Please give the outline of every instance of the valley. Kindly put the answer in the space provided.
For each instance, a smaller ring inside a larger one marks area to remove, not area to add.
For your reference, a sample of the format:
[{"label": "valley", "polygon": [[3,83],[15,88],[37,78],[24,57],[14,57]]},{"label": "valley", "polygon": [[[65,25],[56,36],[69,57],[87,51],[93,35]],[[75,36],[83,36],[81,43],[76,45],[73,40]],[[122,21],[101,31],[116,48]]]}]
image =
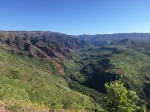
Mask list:
[{"label": "valley", "polygon": [[150,110],[150,71],[150,34],[133,33],[129,34],[119,34],[97,35],[88,36],[84,35],[80,36],[71,36],[59,33],[49,32],[13,32],[1,31],[0,34],[0,98],[1,104],[8,102],[10,108],[5,108],[6,104],[2,106],[3,109],[13,111],[55,111],[68,111],[73,112],[77,111],[94,112],[102,112],[103,110],[102,101],[106,94],[106,90],[104,84],[117,79],[121,79],[127,89],[135,91],[140,98],[139,105],[146,105],[148,110]]}]

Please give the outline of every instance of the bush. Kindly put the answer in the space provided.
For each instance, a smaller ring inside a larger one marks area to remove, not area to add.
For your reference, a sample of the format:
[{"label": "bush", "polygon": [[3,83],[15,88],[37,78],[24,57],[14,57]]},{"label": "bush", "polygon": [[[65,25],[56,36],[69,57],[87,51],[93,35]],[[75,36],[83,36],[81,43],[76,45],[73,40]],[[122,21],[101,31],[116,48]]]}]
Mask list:
[{"label": "bush", "polygon": [[145,106],[139,106],[137,105],[139,98],[136,94],[137,93],[131,90],[128,91],[124,86],[124,84],[119,80],[117,80],[113,82],[110,82],[110,84],[106,83],[105,85],[107,92],[106,96],[103,101],[103,105],[106,111],[111,112],[146,112],[146,110]]}]

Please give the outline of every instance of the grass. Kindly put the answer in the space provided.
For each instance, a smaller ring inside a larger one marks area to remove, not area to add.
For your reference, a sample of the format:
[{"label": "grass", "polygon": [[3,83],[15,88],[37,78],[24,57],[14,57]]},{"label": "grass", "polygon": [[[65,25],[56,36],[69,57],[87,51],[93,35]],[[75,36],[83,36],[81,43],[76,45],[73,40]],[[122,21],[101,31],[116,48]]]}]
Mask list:
[{"label": "grass", "polygon": [[[76,92],[70,89],[65,79],[61,77],[55,72],[53,64],[45,63],[45,62],[41,60],[41,61],[27,57],[16,55],[9,54],[8,52],[1,50],[0,53],[0,100],[3,101],[5,100],[11,102],[17,101],[21,101],[28,104],[30,103],[33,105],[46,106],[46,108],[58,110],[65,109],[68,111],[67,109],[78,110],[86,110],[95,109],[101,110],[100,106],[97,104],[93,104],[94,100],[89,97],[78,92]],[[19,106],[17,106],[13,108],[17,108]]]},{"label": "grass", "polygon": [[128,83],[126,84],[130,85],[131,89],[132,89],[139,92],[144,91],[141,89],[143,89],[145,82],[146,82],[145,77],[146,76],[150,73],[149,68],[146,67],[150,66],[150,60],[149,56],[146,55],[142,53],[129,49],[124,52],[120,54],[116,55],[116,58],[112,58],[111,61],[115,66],[115,69],[120,69],[124,70],[124,72],[123,76],[128,79],[124,81],[126,82],[124,83]]}]

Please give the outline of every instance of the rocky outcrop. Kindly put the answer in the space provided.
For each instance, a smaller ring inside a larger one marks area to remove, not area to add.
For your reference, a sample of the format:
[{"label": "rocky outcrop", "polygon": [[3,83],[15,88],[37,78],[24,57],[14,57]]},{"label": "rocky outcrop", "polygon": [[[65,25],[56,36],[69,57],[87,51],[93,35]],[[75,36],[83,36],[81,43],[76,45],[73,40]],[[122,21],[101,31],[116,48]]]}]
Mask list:
[{"label": "rocky outcrop", "polygon": [[0,42],[9,46],[10,48],[18,50],[23,52],[23,51],[27,52],[31,55],[37,57],[41,57],[43,58],[47,56],[53,58],[65,58],[72,59],[72,55],[74,54],[73,50],[81,48],[88,45],[87,43],[76,38],[74,38],[70,36],[64,34],[49,32],[9,32],[1,31],[0,34]]},{"label": "rocky outcrop", "polygon": [[[60,64],[64,64],[62,63],[66,60],[73,60],[74,50],[82,48],[89,45],[87,43],[76,38],[63,34],[51,32],[24,32],[18,32],[12,31],[14,32],[1,31],[0,34],[0,48],[10,51],[13,53],[17,53],[28,56],[38,58],[45,60],[49,62],[56,63],[53,65],[58,65],[55,67],[58,67],[59,65],[59,69],[61,69],[59,63]],[[61,71],[62,73],[62,70]]]}]

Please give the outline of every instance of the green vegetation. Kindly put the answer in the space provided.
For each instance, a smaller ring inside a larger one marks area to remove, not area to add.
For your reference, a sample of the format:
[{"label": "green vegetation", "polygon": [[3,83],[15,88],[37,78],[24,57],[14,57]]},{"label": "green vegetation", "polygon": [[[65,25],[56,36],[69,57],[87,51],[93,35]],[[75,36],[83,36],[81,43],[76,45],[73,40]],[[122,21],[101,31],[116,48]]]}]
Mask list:
[{"label": "green vegetation", "polygon": [[[21,57],[23,56],[9,54],[8,52],[1,50],[0,53],[0,69],[1,67],[0,74],[0,100],[3,101],[7,100],[8,101],[13,103],[14,102],[21,101],[25,103],[32,103],[33,105],[37,105],[41,106],[43,105],[51,109],[67,109],[84,110],[88,110],[92,109],[101,110],[100,106],[92,99],[90,97],[83,95],[68,88],[67,84],[65,79],[59,76],[55,75],[55,73],[57,74],[54,69],[53,66],[48,63],[27,57]],[[14,108],[12,109],[20,108],[21,104],[20,105],[16,104],[16,105],[10,108]]]},{"label": "green vegetation", "polygon": [[[0,110],[2,105],[6,110],[15,111],[52,111],[73,112],[77,111],[94,112],[99,112],[103,111],[101,107],[109,111],[119,112],[121,111],[128,112],[132,111],[143,112],[141,105],[146,105],[150,111],[150,75],[149,77],[150,71],[149,42],[137,42],[127,39],[120,41],[116,33],[118,41],[114,42],[108,38],[101,43],[100,43],[95,40],[97,47],[91,46],[87,43],[66,35],[37,32],[33,32],[27,33],[23,32],[17,33],[2,33],[0,43]],[[113,43],[103,46],[102,45],[112,42]],[[116,81],[114,80],[121,78],[121,81]],[[106,96],[105,105],[103,100]],[[139,101],[137,95],[138,95],[140,100]]]},{"label": "green vegetation", "polygon": [[106,83],[105,85],[107,92],[106,96],[103,103],[105,110],[109,112],[146,112],[146,110],[145,106],[138,106],[137,104],[139,99],[135,92],[131,90],[128,90],[126,89],[121,81],[122,80],[117,80],[113,82],[110,82],[110,84]]},{"label": "green vegetation", "polygon": [[[105,86],[105,83],[115,80],[117,76],[119,78],[122,73],[122,80],[126,88],[130,89],[136,92],[137,94],[140,98],[140,104],[146,104],[149,109],[150,99],[149,92],[150,76],[149,78],[150,70],[150,58],[148,55],[133,49],[125,47],[126,46],[120,45],[122,46],[110,45],[106,45],[108,46],[100,47],[92,47],[76,51],[78,55],[74,58],[74,62],[76,63],[70,63],[69,69],[69,73],[70,79],[71,79],[75,82],[71,82],[70,87],[75,90],[91,97],[101,104],[102,97],[104,97],[106,92]],[[84,86],[88,87],[88,89],[84,88],[85,89],[80,89]],[[93,92],[89,92],[91,87],[92,91],[93,89]],[[97,94],[97,91],[99,91],[100,94]],[[82,87],[79,87],[81,83]],[[94,96],[98,96],[100,98],[98,98]]]}]

